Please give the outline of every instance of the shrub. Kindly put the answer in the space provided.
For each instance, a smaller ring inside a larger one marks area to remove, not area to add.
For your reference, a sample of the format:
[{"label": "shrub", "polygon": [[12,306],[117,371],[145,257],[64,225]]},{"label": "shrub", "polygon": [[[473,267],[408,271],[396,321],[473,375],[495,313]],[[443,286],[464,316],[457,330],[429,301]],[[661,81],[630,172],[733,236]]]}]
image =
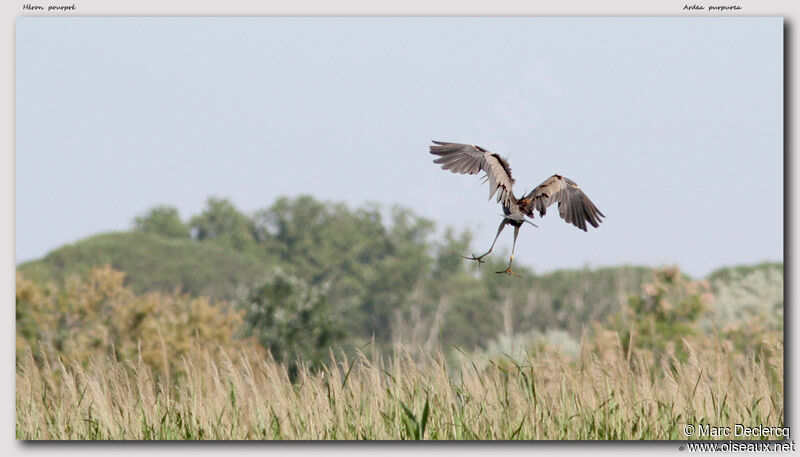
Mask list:
[{"label": "shrub", "polygon": [[173,372],[182,358],[204,349],[214,352],[221,348],[236,350],[250,349],[255,350],[257,346],[253,340],[234,338],[242,323],[242,313],[231,310],[224,302],[213,303],[205,298],[194,298],[180,294],[149,293],[139,296],[123,284],[124,274],[107,266],[90,270],[87,277],[72,276],[63,287],[37,285],[17,273],[17,357],[30,350],[39,357],[53,358],[64,357],[85,363],[92,358],[107,357],[122,361],[141,361],[162,375]]},{"label": "shrub", "polygon": [[656,361],[666,352],[675,352],[675,356],[684,362],[688,356],[688,352],[682,340],[701,334],[700,322],[710,311],[709,304],[713,299],[708,281],[695,281],[682,274],[678,268],[673,266],[654,270],[652,282],[644,284],[641,295],[631,295],[624,310],[616,316],[612,328],[618,331],[626,355],[635,348],[651,352]]},{"label": "shrub", "polygon": [[270,274],[264,283],[250,294],[245,305],[246,311],[244,317],[246,324],[245,334],[256,338],[263,346],[269,350],[275,359],[288,365],[291,373],[296,373],[299,364],[308,363],[315,368],[320,366],[330,352],[345,336],[342,326],[329,304],[325,287],[310,286],[303,280],[277,270]]}]

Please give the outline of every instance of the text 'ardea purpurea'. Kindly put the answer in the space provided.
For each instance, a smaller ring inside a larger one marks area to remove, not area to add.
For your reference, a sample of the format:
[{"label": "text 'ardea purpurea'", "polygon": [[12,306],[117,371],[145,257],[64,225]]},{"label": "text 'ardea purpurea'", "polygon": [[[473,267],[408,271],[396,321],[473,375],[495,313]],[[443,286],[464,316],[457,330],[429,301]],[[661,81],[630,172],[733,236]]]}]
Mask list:
[{"label": "text 'ardea purpurea'", "polygon": [[548,207],[557,201],[560,217],[582,230],[587,231],[587,222],[596,228],[602,221],[603,214],[584,193],[575,182],[563,176],[556,174],[547,179],[524,197],[518,200],[514,195],[512,189],[514,182],[508,162],[497,154],[475,145],[435,141],[430,147],[430,153],[439,156],[433,163],[441,164],[443,169],[456,173],[473,175],[483,170],[486,174],[483,181],[489,181],[490,199],[497,193],[497,201],[503,206],[504,218],[500,224],[495,239],[487,252],[479,256],[463,257],[483,263],[482,258],[491,253],[500,234],[506,225],[514,226],[514,237],[510,259],[507,269],[496,273],[514,274],[511,268],[514,256],[514,250],[519,230],[524,222],[537,226],[524,217],[534,218],[534,210],[538,211],[540,217],[545,215]]}]

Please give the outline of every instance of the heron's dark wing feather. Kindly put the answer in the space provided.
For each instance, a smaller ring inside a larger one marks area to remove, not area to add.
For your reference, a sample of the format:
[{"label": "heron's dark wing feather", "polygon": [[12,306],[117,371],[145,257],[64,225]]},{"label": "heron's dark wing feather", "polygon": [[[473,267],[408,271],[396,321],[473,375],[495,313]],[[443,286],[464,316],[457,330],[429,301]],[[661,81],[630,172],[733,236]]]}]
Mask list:
[{"label": "heron's dark wing feather", "polygon": [[511,168],[507,161],[498,155],[478,146],[456,143],[433,141],[434,145],[430,146],[430,153],[441,157],[434,159],[434,163],[441,164],[443,169],[462,174],[476,174],[483,170],[489,183],[490,199],[497,193],[497,201],[509,207],[514,203],[514,197],[512,191],[514,180],[511,175]]},{"label": "heron's dark wing feather", "polygon": [[526,207],[527,212],[536,209],[542,217],[546,212],[547,208],[554,203],[558,202],[559,215],[567,222],[574,225],[582,230],[587,231],[586,221],[596,228],[602,221],[604,215],[583,192],[576,183],[568,178],[558,175],[553,175],[534,189],[522,200]]}]

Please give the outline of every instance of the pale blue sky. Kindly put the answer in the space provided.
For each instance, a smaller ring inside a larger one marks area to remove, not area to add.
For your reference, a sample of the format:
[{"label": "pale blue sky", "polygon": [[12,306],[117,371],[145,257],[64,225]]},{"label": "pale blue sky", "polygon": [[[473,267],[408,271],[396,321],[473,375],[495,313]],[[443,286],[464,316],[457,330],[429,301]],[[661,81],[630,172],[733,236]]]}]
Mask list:
[{"label": "pale blue sky", "polygon": [[[475,252],[488,248],[502,213],[477,177],[454,175],[436,167],[426,149],[431,139],[476,143],[509,158],[520,196],[557,171],[577,181],[608,218],[599,229],[585,233],[565,224],[554,211],[521,231],[515,260],[540,272],[573,267],[630,264],[657,265],[675,263],[697,277],[725,265],[783,259],[783,163],[782,122],[783,22],[778,18],[17,18],[16,36],[16,261],[34,259],[61,245],[104,231],[128,229],[133,218],[156,204],[176,205],[184,219],[201,211],[209,195],[228,197],[245,213],[268,206],[279,196],[303,194],[359,206],[369,201],[404,205],[444,226],[473,229]],[[507,232],[497,246],[511,248],[511,232]]]}]

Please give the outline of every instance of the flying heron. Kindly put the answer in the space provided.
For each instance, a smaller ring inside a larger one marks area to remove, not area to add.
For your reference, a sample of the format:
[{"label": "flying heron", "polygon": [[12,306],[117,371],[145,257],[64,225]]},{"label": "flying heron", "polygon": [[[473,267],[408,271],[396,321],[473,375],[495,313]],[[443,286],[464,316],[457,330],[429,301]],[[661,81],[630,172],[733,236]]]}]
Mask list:
[{"label": "flying heron", "polygon": [[535,225],[524,217],[534,218],[534,210],[539,212],[540,217],[544,216],[548,207],[557,202],[561,218],[582,230],[587,232],[587,222],[596,228],[605,216],[596,207],[575,182],[563,176],[556,174],[546,180],[521,199],[515,197],[512,190],[514,182],[508,162],[497,154],[491,152],[480,146],[438,141],[434,140],[429,153],[439,156],[433,163],[441,164],[443,169],[456,173],[473,175],[481,171],[485,171],[484,182],[489,181],[490,200],[497,192],[497,200],[503,207],[504,217],[499,226],[495,239],[487,252],[479,256],[462,257],[482,263],[485,256],[491,253],[496,242],[506,225],[514,226],[514,236],[509,264],[506,270],[497,272],[516,275],[511,269],[516,241],[520,227],[526,222]]}]

